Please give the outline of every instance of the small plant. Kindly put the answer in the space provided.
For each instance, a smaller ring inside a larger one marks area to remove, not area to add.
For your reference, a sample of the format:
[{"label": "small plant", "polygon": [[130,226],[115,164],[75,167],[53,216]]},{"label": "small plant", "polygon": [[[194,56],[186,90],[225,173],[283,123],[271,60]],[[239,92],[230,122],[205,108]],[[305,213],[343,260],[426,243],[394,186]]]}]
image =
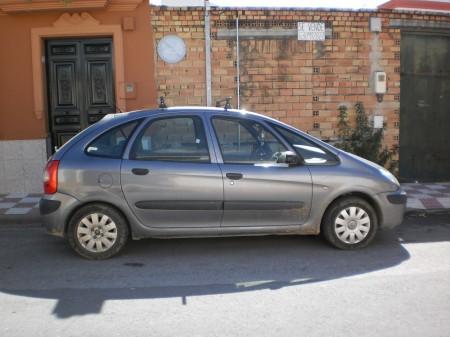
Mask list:
[{"label": "small plant", "polygon": [[345,151],[350,152],[387,168],[392,171],[396,170],[395,164],[391,159],[396,152],[396,148],[389,149],[382,144],[384,128],[378,129],[374,129],[369,121],[362,103],[360,102],[355,104],[355,128],[352,129],[349,124],[347,107],[343,105],[339,106],[338,125],[338,134],[339,140],[335,145],[339,148]]},{"label": "small plant", "polygon": [[351,129],[348,123],[348,115],[347,108],[345,105],[341,105],[338,109],[339,111],[338,120],[338,135],[340,140],[341,141],[335,145],[345,151],[349,152],[353,151],[350,145],[350,142],[346,141],[350,139]]}]

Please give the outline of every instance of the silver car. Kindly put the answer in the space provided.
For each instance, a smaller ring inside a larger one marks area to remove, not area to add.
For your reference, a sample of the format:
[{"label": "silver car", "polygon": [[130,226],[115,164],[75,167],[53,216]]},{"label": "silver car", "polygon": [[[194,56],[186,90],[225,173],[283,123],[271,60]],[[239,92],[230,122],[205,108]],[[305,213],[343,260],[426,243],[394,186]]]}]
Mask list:
[{"label": "silver car", "polygon": [[40,203],[40,209],[45,226],[51,234],[66,238],[73,249],[82,256],[91,259],[105,259],[117,254],[124,246],[128,239],[251,235],[294,234],[323,234],[324,238],[336,248],[351,249],[367,246],[371,242],[379,228],[392,228],[402,222],[406,203],[406,196],[395,177],[385,169],[373,163],[338,149],[279,121],[255,113],[223,108],[179,107],[109,115],[72,138],[50,158],[44,173],[45,194]]}]

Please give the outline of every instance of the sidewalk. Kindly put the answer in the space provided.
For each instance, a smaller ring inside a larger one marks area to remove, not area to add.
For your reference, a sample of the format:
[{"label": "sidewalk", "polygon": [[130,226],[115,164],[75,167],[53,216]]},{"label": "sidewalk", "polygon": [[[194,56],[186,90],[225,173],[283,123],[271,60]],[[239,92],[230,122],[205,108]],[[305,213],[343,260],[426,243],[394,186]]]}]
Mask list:
[{"label": "sidewalk", "polygon": [[39,201],[42,195],[37,193],[25,194],[27,193],[12,193],[8,194],[0,194],[0,225],[13,224],[35,224],[40,223],[39,205]]},{"label": "sidewalk", "polygon": [[407,207],[408,211],[414,211],[421,210],[425,211],[432,210],[450,210],[450,183],[408,183],[402,184],[403,189],[407,192],[408,199],[407,202]]},{"label": "sidewalk", "polygon": [[[450,211],[450,183],[430,183],[426,184],[418,183],[401,184],[408,196],[407,207],[407,212],[423,212]],[[27,194],[14,193],[10,194],[0,194],[0,225],[7,224],[33,224],[40,223],[40,218],[38,204],[42,194]]]}]

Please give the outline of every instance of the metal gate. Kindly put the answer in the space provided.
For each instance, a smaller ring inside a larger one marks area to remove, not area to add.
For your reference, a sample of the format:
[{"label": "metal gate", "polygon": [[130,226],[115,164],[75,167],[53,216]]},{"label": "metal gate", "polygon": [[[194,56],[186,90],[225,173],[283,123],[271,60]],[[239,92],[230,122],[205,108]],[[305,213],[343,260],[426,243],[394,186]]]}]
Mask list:
[{"label": "metal gate", "polygon": [[46,42],[47,60],[47,75],[49,111],[49,126],[53,147],[59,147],[74,135],[83,129],[99,120],[106,114],[115,112],[115,106],[112,58],[112,40],[108,38],[99,38],[97,39],[78,39],[50,40]]},{"label": "metal gate", "polygon": [[450,35],[435,35],[412,33],[403,33],[401,41],[401,93],[400,126],[399,171],[402,180],[411,181],[450,181]]}]

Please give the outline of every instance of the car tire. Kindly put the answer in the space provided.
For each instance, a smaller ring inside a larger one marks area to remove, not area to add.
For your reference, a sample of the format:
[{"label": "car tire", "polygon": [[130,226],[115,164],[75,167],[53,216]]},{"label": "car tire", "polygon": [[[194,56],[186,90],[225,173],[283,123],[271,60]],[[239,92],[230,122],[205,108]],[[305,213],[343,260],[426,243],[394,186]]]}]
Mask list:
[{"label": "car tire", "polygon": [[348,250],[366,247],[374,239],[378,226],[378,220],[377,215],[373,207],[366,201],[357,197],[349,197],[336,200],[330,205],[325,214],[322,222],[321,231],[325,239],[336,248]]},{"label": "car tire", "polygon": [[88,259],[98,260],[107,259],[119,253],[125,245],[129,236],[129,230],[128,225],[124,217],[115,208],[102,204],[91,204],[77,210],[71,218],[68,225],[67,238],[70,245],[78,254]]}]

